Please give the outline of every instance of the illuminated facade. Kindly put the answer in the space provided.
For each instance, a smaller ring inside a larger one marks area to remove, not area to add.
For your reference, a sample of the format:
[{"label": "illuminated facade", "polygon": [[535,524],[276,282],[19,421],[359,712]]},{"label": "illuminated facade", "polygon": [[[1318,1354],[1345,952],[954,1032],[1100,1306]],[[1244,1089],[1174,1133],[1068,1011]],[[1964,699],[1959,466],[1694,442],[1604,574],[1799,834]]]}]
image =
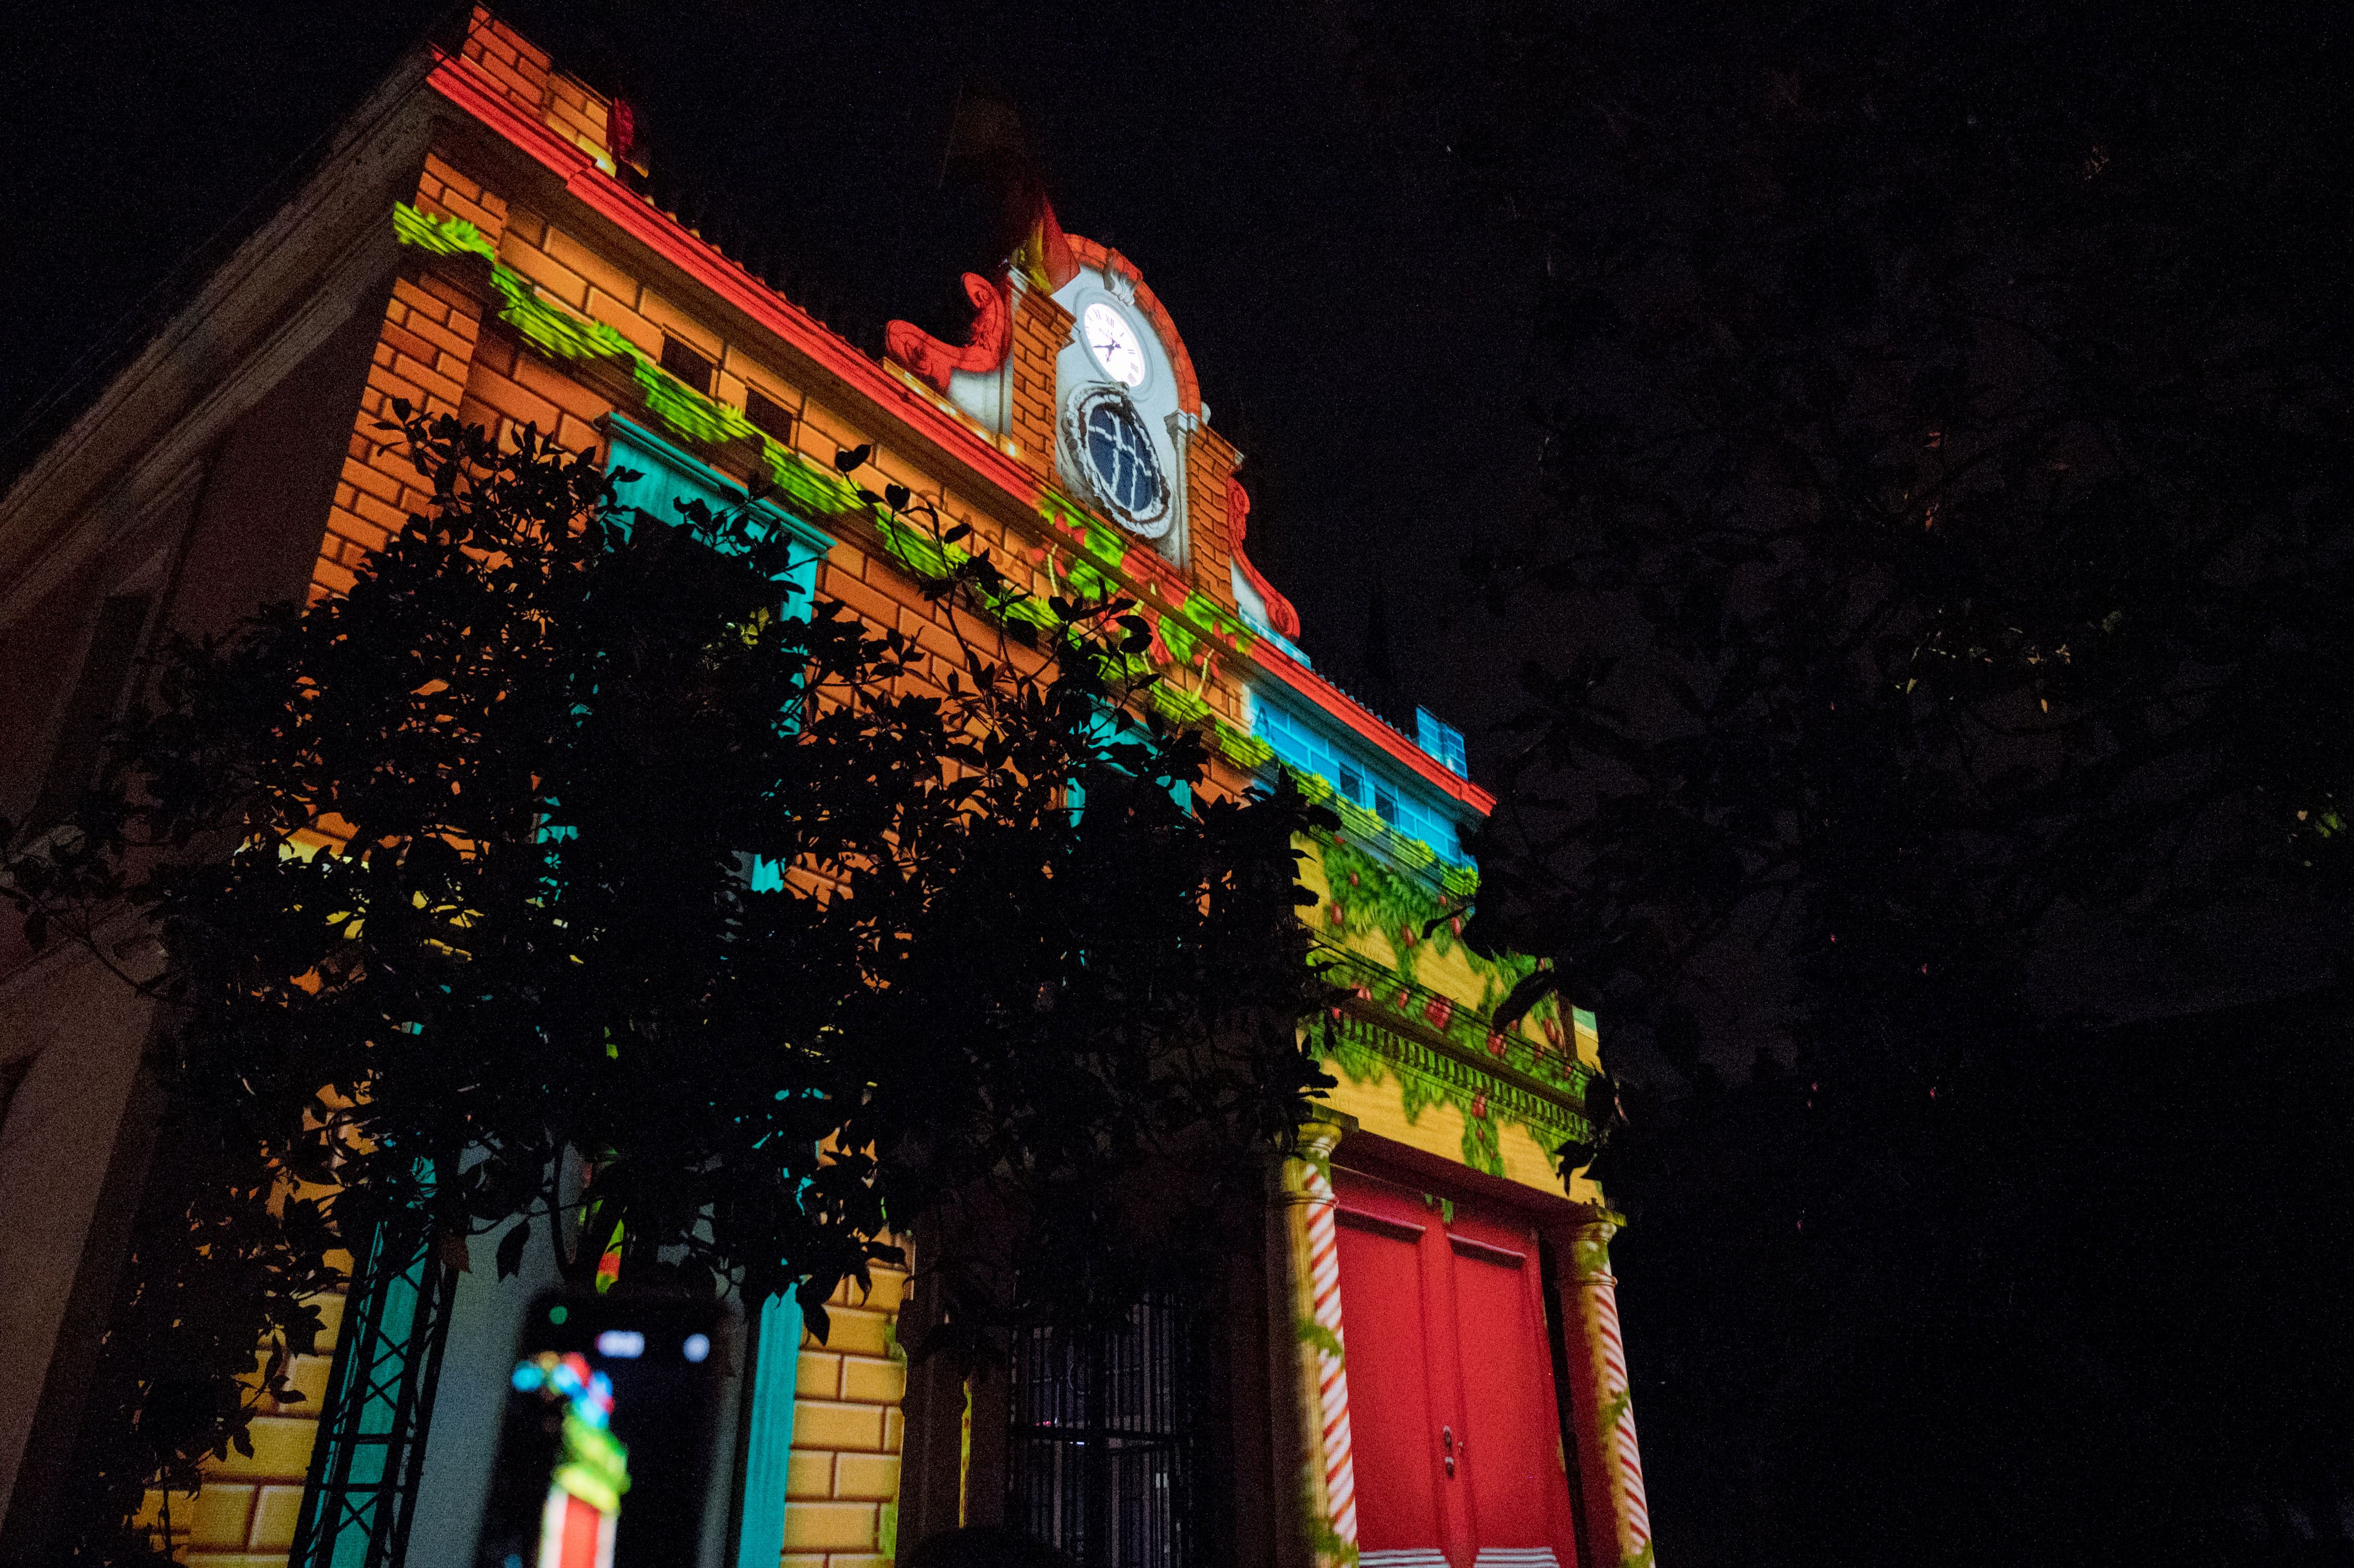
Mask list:
[{"label": "illuminated facade", "polygon": [[[393,397],[497,429],[530,423],[642,473],[626,500],[663,515],[682,497],[740,503],[751,481],[809,553],[796,588],[947,649],[942,610],[918,591],[944,549],[983,548],[1038,592],[1132,594],[1154,627],[1155,709],[1214,739],[1216,789],[1240,790],[1284,768],[1338,810],[1341,830],[1309,847],[1313,926],[1352,994],[1330,1022],[1338,1088],[1259,1213],[1235,1218],[1250,1310],[1224,1312],[1214,1345],[1150,1304],[1114,1346],[1018,1342],[1003,1374],[949,1384],[897,1350],[909,1277],[884,1270],[871,1297],[837,1299],[824,1346],[779,1302],[754,1310],[758,1352],[737,1438],[743,1501],[727,1562],[867,1568],[939,1528],[1004,1520],[1118,1568],[1358,1562],[1387,1568],[1616,1568],[1650,1556],[1606,1248],[1616,1217],[1582,1177],[1564,1192],[1547,1150],[1587,1131],[1578,1107],[1597,1052],[1592,1019],[1546,1008],[1505,1031],[1490,1015],[1522,969],[1472,956],[1447,916],[1476,885],[1460,842],[1493,802],[1465,776],[1461,737],[1426,713],[1408,737],[1319,676],[1297,644],[1297,615],[1243,553],[1248,500],[1176,326],[1130,260],[1043,220],[1000,275],[966,277],[975,322],[962,344],[893,323],[881,358],[861,352],[634,191],[611,104],[482,12],[463,32],[397,72],[302,188],[0,500],[0,813],[36,820],[70,782],[158,630],[222,630],[267,599],[334,593],[426,497],[376,429]],[[435,1250],[379,1237],[328,1313],[334,1350],[295,1369],[308,1401],[261,1416],[254,1446],[170,1510],[190,1563],[465,1562],[516,1318],[537,1281],[453,1273]],[[52,1217],[0,1235],[0,1560],[35,1544],[130,1205],[158,1166],[136,1061],[148,1014],[90,964],[0,948],[0,1212]],[[831,460],[864,443],[880,471],[971,532],[949,547],[861,503]]]}]

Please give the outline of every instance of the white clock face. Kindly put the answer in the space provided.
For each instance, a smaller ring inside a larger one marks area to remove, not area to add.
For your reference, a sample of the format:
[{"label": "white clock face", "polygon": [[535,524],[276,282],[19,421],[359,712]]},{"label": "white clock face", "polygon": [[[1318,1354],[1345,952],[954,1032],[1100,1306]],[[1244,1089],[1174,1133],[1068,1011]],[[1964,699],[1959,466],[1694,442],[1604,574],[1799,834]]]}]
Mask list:
[{"label": "white clock face", "polygon": [[1140,387],[1147,377],[1147,362],[1136,329],[1121,313],[1105,302],[1089,302],[1083,313],[1081,325],[1084,341],[1097,362],[1109,376],[1131,388]]}]

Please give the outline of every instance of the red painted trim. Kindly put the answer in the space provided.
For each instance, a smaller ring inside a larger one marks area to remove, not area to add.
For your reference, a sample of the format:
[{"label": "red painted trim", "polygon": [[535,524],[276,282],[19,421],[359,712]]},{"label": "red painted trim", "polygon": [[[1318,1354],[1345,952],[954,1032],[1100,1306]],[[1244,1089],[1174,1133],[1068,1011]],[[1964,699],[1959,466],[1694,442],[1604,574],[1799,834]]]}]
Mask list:
[{"label": "red painted trim", "polygon": [[596,213],[801,353],[923,438],[939,446],[1027,507],[1036,510],[1044,497],[1035,475],[902,386],[885,369],[744,270],[636,196],[579,148],[526,115],[480,80],[474,67],[444,55],[428,78],[429,84],[452,104],[562,178],[570,193]]},{"label": "red painted trim", "polygon": [[[451,104],[564,180],[568,191],[590,209],[796,349],[922,438],[945,450],[1023,505],[1035,512],[1044,497],[1035,475],[898,382],[891,374],[735,263],[642,199],[598,165],[590,154],[525,114],[466,60],[441,53],[428,84]],[[1485,817],[1493,810],[1494,797],[1446,768],[1342,693],[1261,639],[1251,651],[1260,668],[1322,708],[1429,784]],[[1190,357],[1170,323],[1165,326],[1185,380],[1193,379]],[[1167,317],[1154,298],[1146,306],[1160,326]]]},{"label": "red painted trim", "polygon": [[1271,640],[1262,638],[1248,652],[1263,672],[1282,682],[1431,785],[1486,818],[1494,810],[1494,796],[1447,768],[1350,696],[1288,656]]}]

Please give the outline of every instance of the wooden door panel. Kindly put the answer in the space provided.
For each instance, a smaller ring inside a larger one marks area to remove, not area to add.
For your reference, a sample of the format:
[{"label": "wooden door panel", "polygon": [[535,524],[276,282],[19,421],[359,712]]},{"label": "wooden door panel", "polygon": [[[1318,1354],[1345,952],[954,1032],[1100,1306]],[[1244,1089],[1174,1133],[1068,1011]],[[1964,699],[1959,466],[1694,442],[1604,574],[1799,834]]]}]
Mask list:
[{"label": "wooden door panel", "polygon": [[[1538,1259],[1526,1220],[1482,1200],[1452,1199],[1369,1173],[1335,1167],[1340,1274],[1362,1568],[1578,1568]],[[1445,1463],[1446,1437],[1452,1437],[1453,1466]]]},{"label": "wooden door panel", "polygon": [[1442,1539],[1437,1489],[1429,1436],[1436,1428],[1426,1366],[1426,1330],[1417,1228],[1343,1207],[1337,1217],[1341,1303],[1361,1554],[1371,1568],[1398,1568],[1438,1562]]},{"label": "wooden door panel", "polygon": [[1558,1489],[1566,1497],[1560,1459],[1559,1421],[1545,1372],[1549,1357],[1542,1323],[1532,1319],[1532,1298],[1523,1271],[1536,1268],[1535,1258],[1457,1239],[1454,1271],[1458,1308],[1458,1344],[1467,1425],[1463,1466],[1472,1496],[1479,1563],[1488,1565],[1491,1549],[1553,1547],[1555,1513],[1551,1494]]}]

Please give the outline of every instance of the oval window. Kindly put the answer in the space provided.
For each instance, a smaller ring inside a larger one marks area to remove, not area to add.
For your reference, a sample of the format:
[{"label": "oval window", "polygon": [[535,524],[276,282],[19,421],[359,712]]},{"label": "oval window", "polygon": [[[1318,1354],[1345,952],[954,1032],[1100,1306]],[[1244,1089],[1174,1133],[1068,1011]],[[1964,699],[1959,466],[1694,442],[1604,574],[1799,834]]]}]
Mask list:
[{"label": "oval window", "polygon": [[1132,408],[1125,399],[1104,398],[1097,401],[1086,413],[1084,429],[1086,455],[1102,495],[1116,506],[1139,518],[1150,516],[1161,505],[1163,483],[1150,437]]}]

